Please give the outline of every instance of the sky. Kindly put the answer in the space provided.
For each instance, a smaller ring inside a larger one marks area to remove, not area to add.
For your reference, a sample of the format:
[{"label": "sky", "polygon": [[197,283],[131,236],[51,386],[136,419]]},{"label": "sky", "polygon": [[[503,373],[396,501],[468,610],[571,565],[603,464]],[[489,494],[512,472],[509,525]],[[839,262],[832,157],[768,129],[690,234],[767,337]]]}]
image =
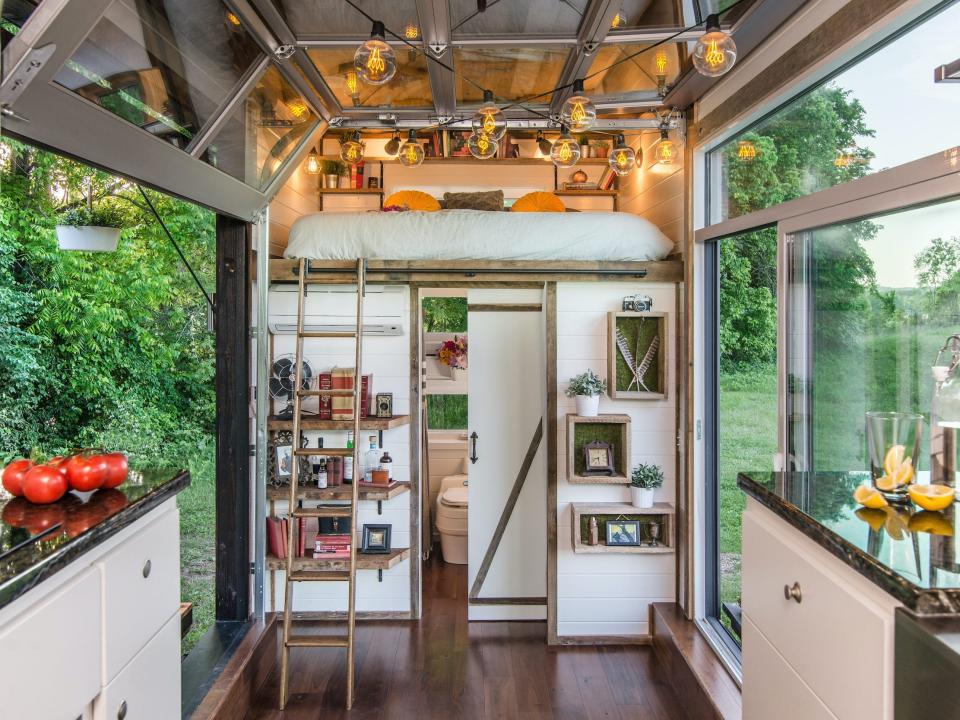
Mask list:
[{"label": "sky", "polygon": [[[860,143],[876,153],[870,167],[875,170],[891,167],[960,145],[960,83],[934,83],[934,68],[960,58],[960,6],[958,2],[837,77],[834,82],[853,91],[866,110],[867,125],[876,131],[876,138],[862,138]],[[884,228],[867,248],[874,261],[878,284],[885,287],[916,287],[913,259],[935,237],[960,237],[960,200],[892,215],[877,220]]]}]

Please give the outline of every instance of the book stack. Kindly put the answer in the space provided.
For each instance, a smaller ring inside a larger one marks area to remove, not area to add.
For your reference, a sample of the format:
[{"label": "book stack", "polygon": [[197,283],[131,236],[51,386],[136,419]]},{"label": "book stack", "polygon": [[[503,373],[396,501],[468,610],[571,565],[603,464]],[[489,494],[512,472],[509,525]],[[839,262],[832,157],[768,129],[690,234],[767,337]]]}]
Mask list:
[{"label": "book stack", "polygon": [[596,190],[598,187],[598,183],[594,182],[568,182],[564,183],[564,190]]},{"label": "book stack", "polygon": [[[332,416],[328,419],[339,420],[353,420],[353,397],[348,395],[339,395],[331,397],[330,410]],[[341,390],[350,390],[354,389],[355,375],[355,368],[334,368],[330,374],[330,388]],[[361,406],[361,418],[367,418],[372,401],[372,374],[362,375]],[[326,374],[321,373],[319,378],[320,388],[324,388]],[[321,403],[320,412],[320,418],[324,419],[324,407]]]},{"label": "book stack", "polygon": [[320,559],[336,559],[349,558],[350,554],[351,534],[316,534],[314,557]]},{"label": "book stack", "polygon": [[268,553],[279,559],[285,559],[287,555],[287,533],[290,521],[296,523],[297,533],[297,539],[294,549],[294,557],[305,557],[306,531],[307,518],[267,517],[267,533]]},{"label": "book stack", "polygon": [[617,175],[609,165],[605,167],[597,184],[598,189],[603,190],[610,190],[613,188]]}]

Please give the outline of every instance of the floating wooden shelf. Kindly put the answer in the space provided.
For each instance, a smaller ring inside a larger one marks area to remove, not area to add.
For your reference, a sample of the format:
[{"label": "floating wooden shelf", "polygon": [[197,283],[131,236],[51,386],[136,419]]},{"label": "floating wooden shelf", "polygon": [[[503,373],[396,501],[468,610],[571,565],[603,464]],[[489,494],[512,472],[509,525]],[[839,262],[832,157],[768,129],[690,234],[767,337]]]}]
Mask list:
[{"label": "floating wooden shelf", "polygon": [[[492,163],[510,165],[540,165],[551,164],[551,159],[547,157],[537,158],[532,157],[510,158],[479,160],[471,155],[466,156],[424,157],[424,163]],[[575,165],[608,165],[608,158],[581,158]],[[400,164],[396,158],[376,158],[364,157],[364,163]],[[323,156],[322,159],[340,161],[339,156]]]},{"label": "floating wooden shelf", "polygon": [[[355,428],[353,420],[324,420],[308,417],[302,417],[300,424],[301,430],[308,431],[351,431]],[[385,430],[407,425],[410,421],[410,415],[397,415],[390,418],[381,418],[369,417],[360,419],[360,430]],[[268,430],[272,431],[285,430],[292,430],[293,425],[292,420],[282,420],[271,417],[268,421]]]},{"label": "floating wooden shelf", "polygon": [[383,195],[383,190],[379,188],[320,188],[318,190],[319,194],[355,194],[360,195],[364,194],[375,195]]},{"label": "floating wooden shelf", "polygon": [[552,192],[559,196],[585,196],[608,197],[615,197],[619,194],[617,190],[587,190],[565,190],[559,189]]},{"label": "floating wooden shelf", "polygon": [[[665,554],[674,552],[674,506],[669,503],[656,503],[650,508],[639,508],[623,503],[591,503],[587,504],[571,503],[571,539],[574,552],[588,554],[612,553],[629,554]],[[600,535],[600,544],[593,546],[586,544],[583,540],[581,522],[582,517],[595,516],[613,520],[623,516],[629,519],[648,515],[661,517],[663,526],[657,546],[642,545],[638,546],[608,546],[604,544],[605,534],[601,528]]]},{"label": "floating wooden shelf", "polygon": [[[392,499],[409,491],[409,483],[395,481],[389,485],[382,486],[359,483],[358,494],[360,500],[377,501],[384,501]],[[352,496],[352,490],[350,485],[341,485],[336,487],[320,488],[313,486],[302,486],[297,489],[297,498],[303,500],[319,501],[332,500],[350,500]],[[268,486],[266,495],[269,501],[285,501],[289,499],[289,487]]]},{"label": "floating wooden shelf", "polygon": [[[357,553],[357,570],[386,570],[391,568],[410,557],[410,548],[398,548],[383,554],[367,554]],[[349,560],[345,558],[335,559],[315,558],[309,555],[307,557],[295,558],[293,564],[293,570],[349,570]],[[286,567],[286,560],[267,555],[266,560],[266,569],[272,571],[284,571]]]},{"label": "floating wooden shelf", "polygon": [[[629,484],[630,480],[627,476],[631,460],[631,419],[629,415],[617,414],[603,414],[591,417],[567,414],[567,481],[572,484]],[[612,441],[614,457],[614,475],[586,475],[579,472],[583,465],[581,455],[584,441],[597,439]],[[577,426],[592,426],[591,430],[578,434]]]}]

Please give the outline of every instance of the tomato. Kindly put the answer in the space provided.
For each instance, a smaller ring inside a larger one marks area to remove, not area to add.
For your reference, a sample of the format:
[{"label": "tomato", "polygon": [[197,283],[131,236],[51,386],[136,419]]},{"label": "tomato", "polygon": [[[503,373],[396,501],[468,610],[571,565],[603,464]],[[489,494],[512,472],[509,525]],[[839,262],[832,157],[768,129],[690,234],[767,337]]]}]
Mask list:
[{"label": "tomato", "polygon": [[[31,505],[27,511],[25,521],[23,526],[34,535],[38,535],[58,525],[62,524],[64,517],[62,509],[59,505],[47,505],[41,506],[35,505]],[[60,533],[51,533],[43,539],[48,540],[54,539]]]},{"label": "tomato", "polygon": [[26,474],[23,481],[23,488],[24,496],[31,502],[38,504],[49,504],[61,499],[68,490],[68,481],[57,469],[44,465],[38,465],[30,469]]},{"label": "tomato", "polygon": [[128,503],[127,497],[121,490],[115,489],[107,489],[99,491],[92,499],[96,502],[98,507],[102,507],[107,516],[114,514],[125,507]]},{"label": "tomato", "polygon": [[70,488],[82,492],[97,490],[101,487],[107,475],[107,463],[103,455],[81,455],[70,456],[65,465]]},{"label": "tomato", "polygon": [[56,469],[60,472],[66,477],[66,463],[69,457],[65,456],[55,456],[49,460],[46,464]]},{"label": "tomato", "polygon": [[101,456],[105,459],[107,466],[107,471],[106,478],[102,484],[102,488],[109,489],[115,488],[122,484],[126,479],[128,475],[128,462],[127,457],[124,453],[118,452],[114,452]]},{"label": "tomato", "polygon": [[1,517],[3,522],[12,527],[25,527],[29,510],[33,507],[26,498],[16,497],[7,502],[3,508]]},{"label": "tomato", "polygon": [[2,476],[2,486],[11,494],[18,497],[23,495],[22,482],[27,471],[33,467],[33,462],[28,459],[21,459],[11,462],[4,470]]}]

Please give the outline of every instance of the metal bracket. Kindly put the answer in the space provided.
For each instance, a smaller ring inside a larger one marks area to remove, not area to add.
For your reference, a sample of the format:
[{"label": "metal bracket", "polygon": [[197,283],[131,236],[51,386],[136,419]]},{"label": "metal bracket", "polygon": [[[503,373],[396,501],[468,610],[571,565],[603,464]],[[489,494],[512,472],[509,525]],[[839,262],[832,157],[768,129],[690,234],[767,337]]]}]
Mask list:
[{"label": "metal bracket", "polygon": [[383,570],[382,568],[378,568],[378,582],[382,583],[383,579]]},{"label": "metal bracket", "polygon": [[330,127],[338,127],[344,122],[345,118],[342,116],[336,116],[329,119],[328,123]]},{"label": "metal bracket", "polygon": [[447,50],[449,46],[447,44],[435,43],[428,45],[429,50],[438,58],[442,56]]},{"label": "metal bracket", "polygon": [[15,114],[9,106],[12,106],[37,75],[38,71],[48,62],[56,50],[56,45],[51,43],[40,47],[34,48],[25,54],[21,61],[10,71],[0,86],[0,104],[4,109],[4,115],[18,119],[25,119]]},{"label": "metal bracket", "polygon": [[273,54],[280,60],[286,60],[294,55],[297,49],[296,45],[278,45]]},{"label": "metal bracket", "polygon": [[378,515],[382,515],[383,511],[382,504],[383,500],[377,500],[377,513]]},{"label": "metal bracket", "polygon": [[582,45],[582,49],[584,54],[588,56],[593,55],[599,47],[600,43],[591,41],[592,42],[587,42]]}]

